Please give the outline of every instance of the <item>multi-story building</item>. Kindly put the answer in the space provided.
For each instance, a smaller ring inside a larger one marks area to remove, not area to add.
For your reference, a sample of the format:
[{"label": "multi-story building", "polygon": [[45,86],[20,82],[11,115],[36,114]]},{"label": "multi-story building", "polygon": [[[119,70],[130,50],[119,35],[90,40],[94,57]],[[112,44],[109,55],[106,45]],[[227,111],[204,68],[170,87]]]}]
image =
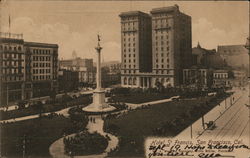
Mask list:
[{"label": "multi-story building", "polygon": [[202,88],[204,89],[211,88],[213,79],[213,74],[212,70],[205,67],[193,66],[187,69],[183,69],[183,85],[190,87],[197,88]]},{"label": "multi-story building", "polygon": [[41,43],[29,42],[25,42],[24,45],[25,45],[26,59],[25,63],[26,65],[26,74],[25,76],[27,77],[26,82],[27,87],[33,87],[33,94],[30,94],[26,93],[26,95],[31,95],[26,98],[33,97],[45,96],[49,94],[48,92],[53,91],[57,91],[58,89],[58,57],[58,45],[56,44]]},{"label": "multi-story building", "polygon": [[215,88],[227,88],[232,86],[232,82],[231,84],[232,78],[232,74],[231,76],[230,71],[226,70],[214,70],[213,73],[213,83],[212,87]]},{"label": "multi-story building", "polygon": [[192,46],[191,39],[191,17],[179,11],[179,7],[176,5],[174,6],[160,8],[156,8],[151,11],[152,17],[152,39],[153,69],[153,73],[158,76],[154,78],[156,79],[160,77],[164,79],[164,83],[168,83],[172,86],[177,86],[182,84],[182,69],[190,65],[191,57],[191,44]]},{"label": "multi-story building", "polygon": [[123,87],[138,87],[147,88],[154,87],[158,81],[159,82],[166,86],[179,86],[182,82],[182,69],[190,65],[191,57],[191,17],[179,11],[179,7],[177,5],[169,7],[157,8],[151,11],[151,15],[137,11],[121,13],[120,15],[121,19],[121,34],[122,60],[121,83]]},{"label": "multi-story building", "polygon": [[58,68],[58,45],[56,44],[37,43],[24,41],[22,35],[18,34],[2,33],[1,32],[0,37],[1,42],[0,47],[1,56],[0,61],[1,73],[1,98],[1,106],[9,103],[27,99],[34,97],[48,95],[52,91],[57,91],[58,85],[57,86]]},{"label": "multi-story building", "polygon": [[66,60],[61,60],[60,63],[60,69],[64,69],[78,72],[79,81],[80,85],[85,86],[91,85],[95,84],[96,72],[93,65],[93,59],[82,59],[78,57],[77,58]]},{"label": "multi-story building", "polygon": [[135,87],[139,86],[139,78],[138,74],[146,72],[152,72],[152,56],[151,45],[152,47],[151,40],[151,18],[148,14],[138,11],[131,11],[129,12],[125,12],[120,14],[121,22],[121,47],[122,61],[121,72],[122,74],[121,79],[122,85],[127,86],[135,86]]}]

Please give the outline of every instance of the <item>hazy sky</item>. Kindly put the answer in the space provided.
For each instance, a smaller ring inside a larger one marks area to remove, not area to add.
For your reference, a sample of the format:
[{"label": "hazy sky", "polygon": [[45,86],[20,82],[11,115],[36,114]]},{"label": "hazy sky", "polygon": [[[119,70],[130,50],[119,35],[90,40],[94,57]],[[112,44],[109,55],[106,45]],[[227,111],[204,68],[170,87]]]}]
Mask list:
[{"label": "hazy sky", "polygon": [[59,57],[65,59],[70,58],[74,49],[79,57],[92,58],[95,54],[95,48],[97,42],[96,35],[99,32],[102,37],[102,41],[104,61],[120,60],[120,24],[119,13],[124,11],[139,10],[149,13],[152,8],[168,6],[178,4],[181,11],[192,17],[192,44],[196,47],[198,40],[202,46],[209,49],[217,48],[217,45],[236,44],[244,44],[249,33],[249,2],[245,1],[230,2],[226,1],[186,2],[188,1],[121,1],[59,1],[10,1],[1,2],[0,15],[0,31],[4,32],[8,31],[8,17],[11,16],[11,32],[16,33],[24,33],[24,41],[31,41],[53,43],[59,44]]}]

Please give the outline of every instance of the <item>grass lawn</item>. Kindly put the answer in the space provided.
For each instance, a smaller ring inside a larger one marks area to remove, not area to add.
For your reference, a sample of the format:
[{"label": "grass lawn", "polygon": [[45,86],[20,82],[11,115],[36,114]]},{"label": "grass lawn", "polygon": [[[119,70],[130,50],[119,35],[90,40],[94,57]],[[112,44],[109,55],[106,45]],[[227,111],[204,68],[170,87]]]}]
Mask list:
[{"label": "grass lawn", "polygon": [[1,144],[0,148],[1,152],[1,156],[6,156],[9,158],[22,157],[23,141],[24,135],[26,135],[26,155],[33,158],[50,157],[49,152],[49,146],[56,140],[62,137],[64,129],[72,125],[69,119],[62,116],[55,116],[52,118],[45,117],[43,118],[30,120],[13,123],[5,124],[1,124]]},{"label": "grass lawn", "polygon": [[136,93],[132,95],[128,94],[129,95],[118,95],[114,97],[114,99],[119,101],[120,102],[132,103],[136,104],[148,102],[158,100],[167,99],[175,95],[174,93],[170,95],[158,93],[151,93],[153,94],[147,93]]},{"label": "grass lawn", "polygon": [[[82,96],[68,102],[64,103],[46,104],[43,105],[43,113],[49,112],[53,112],[69,107],[77,105],[81,105],[85,106],[89,104],[92,101],[89,95],[84,95],[86,96]],[[38,109],[36,109],[31,106],[30,107],[22,109],[20,109],[9,111],[3,112],[5,111],[0,111],[0,119],[3,120],[14,118],[15,118],[32,115],[40,113]]]},{"label": "grass lawn", "polygon": [[[190,117],[184,119],[182,125],[178,127],[172,131],[165,131],[164,136],[175,136],[184,129],[190,124],[199,118],[202,114],[207,112],[215,106],[223,97],[219,101],[219,99],[211,101],[212,97],[201,97],[203,98],[198,98],[194,100],[187,100],[173,101],[159,104],[151,106],[147,108],[132,111],[125,115],[122,115],[117,118],[113,118],[107,119],[105,121],[104,127],[106,131],[118,135],[119,139],[119,147],[117,152],[110,154],[110,156],[143,156],[144,152],[144,148],[143,144],[146,137],[151,136],[160,136],[155,133],[155,129],[163,126],[165,121],[171,121],[184,114],[188,111],[196,110],[197,105],[201,107],[202,111],[202,112],[195,115],[190,115]],[[208,106],[202,107],[202,106],[206,104],[206,101],[209,102]]]}]

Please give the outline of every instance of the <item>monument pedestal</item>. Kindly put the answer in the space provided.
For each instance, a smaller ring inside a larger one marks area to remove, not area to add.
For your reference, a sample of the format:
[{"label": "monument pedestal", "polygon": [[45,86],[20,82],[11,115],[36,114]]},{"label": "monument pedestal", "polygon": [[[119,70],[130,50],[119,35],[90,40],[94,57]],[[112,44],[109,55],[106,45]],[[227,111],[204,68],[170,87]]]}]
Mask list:
[{"label": "monument pedestal", "polygon": [[115,107],[111,106],[105,102],[105,91],[101,89],[96,89],[95,91],[94,89],[93,96],[93,103],[82,109],[85,111],[90,112],[106,112],[115,110]]}]

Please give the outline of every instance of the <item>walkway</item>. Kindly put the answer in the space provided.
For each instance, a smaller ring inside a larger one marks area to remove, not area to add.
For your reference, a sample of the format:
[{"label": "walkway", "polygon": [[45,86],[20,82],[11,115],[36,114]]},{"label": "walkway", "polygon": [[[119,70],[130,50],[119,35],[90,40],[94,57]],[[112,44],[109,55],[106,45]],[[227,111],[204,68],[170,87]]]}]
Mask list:
[{"label": "walkway", "polygon": [[[110,149],[114,149],[117,147],[118,143],[118,138],[108,133],[105,133],[103,130],[103,126],[104,122],[101,117],[102,116],[92,116],[90,117],[95,118],[95,123],[89,121],[87,127],[86,127],[90,133],[96,132],[95,131],[104,136],[108,135],[110,138],[110,140],[107,147],[104,152],[104,153],[97,155],[77,156],[74,156],[74,158],[102,158],[106,157],[108,152],[112,150]],[[61,138],[55,142],[50,146],[49,151],[53,158],[70,158],[70,156],[64,154],[64,147],[63,138]],[[65,137],[71,137],[75,135],[76,134],[72,134],[68,136]]]},{"label": "walkway", "polygon": [[[6,120],[1,120],[0,123],[9,123],[14,122],[27,120],[32,119],[39,118],[39,114],[33,114],[35,115],[31,115],[22,117],[14,118]],[[69,114],[68,115],[68,110],[73,107],[75,107],[77,106],[73,106],[71,107],[70,107],[54,112],[55,113],[61,115],[63,115],[67,117]],[[42,113],[42,116],[45,116],[50,114],[52,112],[48,112],[46,113]]]},{"label": "walkway", "polygon": [[142,105],[146,105],[150,104],[151,105],[163,103],[168,102],[173,100],[171,99],[178,98],[180,97],[178,96],[173,96],[173,97],[166,99],[159,100],[148,102],[136,104],[130,103],[124,103],[129,106],[128,107],[128,108],[135,109],[142,106]]}]

